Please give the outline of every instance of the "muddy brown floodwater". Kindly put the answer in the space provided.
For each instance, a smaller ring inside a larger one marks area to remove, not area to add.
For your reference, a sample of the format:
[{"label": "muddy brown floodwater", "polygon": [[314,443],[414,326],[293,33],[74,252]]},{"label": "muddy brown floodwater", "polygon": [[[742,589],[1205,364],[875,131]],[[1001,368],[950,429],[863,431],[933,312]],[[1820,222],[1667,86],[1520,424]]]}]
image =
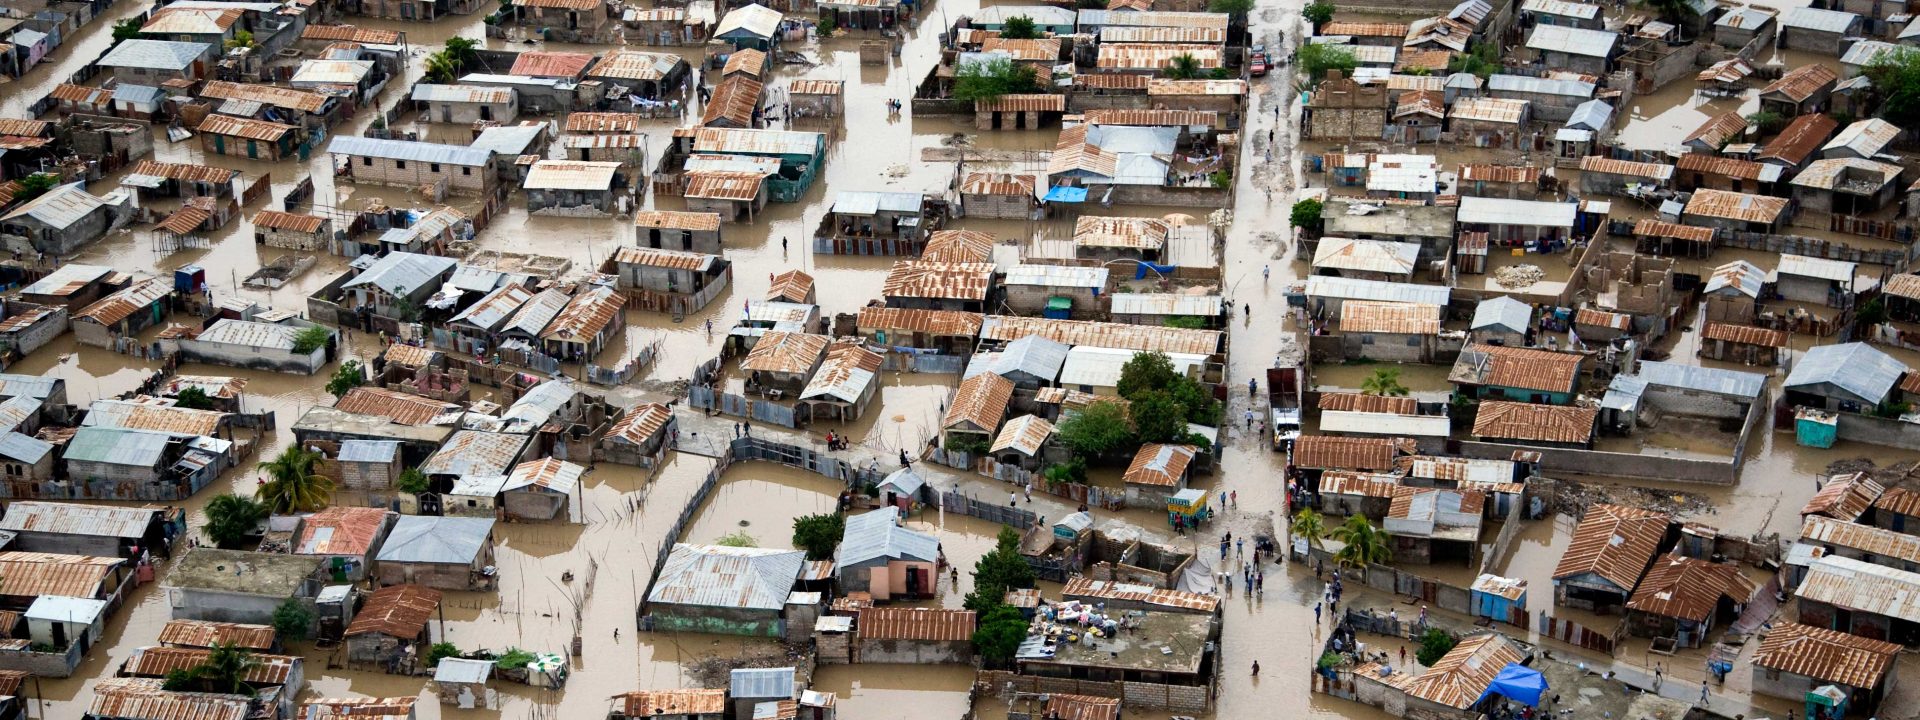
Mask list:
[{"label": "muddy brown floodwater", "polygon": [[[605,712],[608,696],[634,689],[688,687],[687,668],[703,659],[777,653],[771,643],[735,637],[634,633],[634,611],[663,536],[714,461],[681,453],[651,477],[633,468],[601,464],[586,478],[581,525],[502,524],[498,530],[502,589],[498,594],[448,593],[442,638],[459,646],[561,651],[578,626],[585,646],[562,693],[502,685],[495,709],[447,710],[425,695],[420,718],[593,718]],[[923,149],[949,146],[957,134],[974,146],[1012,152],[1051,150],[1053,130],[980,133],[950,120],[887,115],[886,101],[906,98],[937,57],[937,28],[977,7],[977,0],[942,0],[925,9],[900,58],[886,67],[859,66],[854,37],[804,48],[818,65],[777,67],[772,87],[803,77],[847,80],[847,116],[827,128],[834,136],[822,178],[800,203],[772,205],[754,224],[726,226],[726,256],[736,264],[733,287],[705,310],[676,323],[661,315],[631,314],[623,347],[609,348],[603,362],[658,340],[664,351],[639,388],[682,379],[719,346],[702,328],[708,318],[725,328],[744,299],[762,297],[772,273],[799,267],[815,275],[824,314],[848,313],[878,296],[889,258],[814,257],[808,237],[838,190],[945,191],[954,165],[920,160]],[[1293,94],[1283,71],[1253,84],[1239,206],[1226,236],[1224,293],[1252,313],[1235,319],[1229,375],[1240,380],[1261,373],[1291,333],[1281,289],[1304,273],[1282,232],[1299,175]],[[1264,596],[1235,595],[1226,601],[1218,719],[1282,717],[1383,718],[1376,709],[1309,693],[1306,674],[1319,642],[1309,607],[1320,589],[1308,571],[1276,571]],[[1829,451],[1809,451],[1770,431],[1754,444],[1741,485],[1727,489],[1675,488],[1709,495],[1716,507],[1698,518],[1732,532],[1791,532],[1814,478],[1832,460],[1871,457],[1885,464],[1911,455],[1843,444]],[[217,297],[237,293],[273,307],[301,310],[305,297],[344,269],[344,259],[322,255],[316,268],[277,291],[241,289],[237,282],[285,251],[256,246],[244,219],[215,234],[210,247],[167,254],[155,249],[145,228],[117,234],[90,247],[76,259],[159,273],[192,263],[205,267]],[[763,545],[788,547],[792,517],[831,508],[836,487],[817,476],[756,462],[730,467],[682,539],[701,542],[742,529]],[[835,692],[847,718],[958,718],[966,712],[971,669],[945,666],[825,666],[814,677],[814,688]],[[631,238],[626,221],[529,217],[522,206],[498,217],[475,242],[476,249],[558,256],[589,269]],[[94,679],[110,674],[136,647],[153,644],[170,611],[156,583],[139,589],[74,679],[42,682],[47,718],[79,718]],[[877,406],[852,426],[827,425],[872,448],[897,448],[925,440],[956,379],[951,375],[888,376]],[[276,199],[307,175],[314,178],[318,205],[352,207],[376,198],[400,208],[427,205],[396,189],[335,186],[324,152],[305,163],[267,163],[203,154],[195,141],[175,144],[159,138],[154,159],[235,168],[252,177],[270,173]],[[1238,491],[1241,504],[1228,521],[1278,520],[1283,488],[1279,458],[1243,429],[1227,427],[1221,470],[1200,486]],[[152,370],[139,360],[91,349],[80,353],[67,337],[24,360],[10,371],[65,377],[74,403],[127,392]],[[12,117],[106,47],[112,22],[145,9],[125,0],[29,76],[0,88],[0,110]],[[189,365],[181,371],[246,377],[248,411],[273,410],[285,428],[310,406],[331,401],[316,379]],[[1622,138],[1659,148],[1716,109],[1679,92],[1684,82],[1637,102]],[[308,649],[308,697],[421,694],[425,680],[331,669],[327,650]],[[478,14],[427,25],[349,18],[354,24],[405,31],[415,53],[406,76],[393,81],[380,103],[390,108],[419,73],[422,59],[448,37],[483,37]],[[940,536],[948,558],[965,569],[992,546],[997,527],[974,519],[925,512],[908,522]],[[1543,587],[1571,526],[1564,517],[1527,527],[1506,571]],[[1298,35],[1298,0],[1263,0],[1251,18],[1254,35],[1283,58]],[[984,230],[1043,255],[1071,230],[1065,223],[961,220],[956,227]],[[252,460],[188,502],[198,526],[200,506],[226,488],[249,494],[258,474]],[[1416,390],[1445,390],[1445,369],[1409,367],[1402,380]],[[1314,379],[1324,387],[1358,387],[1363,368],[1328,367]],[[488,40],[492,48],[605,50],[601,47]],[[1186,208],[1099,208],[1103,214],[1160,216]],[[972,581],[965,575],[935,603],[956,607]],[[1109,516],[1159,531],[1153,512],[1136,511]],[[675,121],[647,128],[657,158]],[[374,114],[362,113],[333,134],[360,135]],[[1227,417],[1238,417],[1252,399],[1241,390],[1230,395]],[[1003,717],[1006,705],[988,698],[976,710],[983,718]],[[1277,129],[1273,163],[1260,162],[1268,128]],[[286,446],[290,433],[267,435],[264,456]],[[628,388],[617,393],[622,403],[660,395]],[[1007,169],[1040,170],[1045,164],[1037,154]],[[435,137],[456,137],[459,129],[419,124]],[[349,353],[365,357],[377,350],[359,336]],[[648,207],[678,208],[678,199],[660,199]],[[117,176],[94,185],[97,193],[116,186]],[[1247,671],[1255,659],[1264,667],[1258,679]]]}]

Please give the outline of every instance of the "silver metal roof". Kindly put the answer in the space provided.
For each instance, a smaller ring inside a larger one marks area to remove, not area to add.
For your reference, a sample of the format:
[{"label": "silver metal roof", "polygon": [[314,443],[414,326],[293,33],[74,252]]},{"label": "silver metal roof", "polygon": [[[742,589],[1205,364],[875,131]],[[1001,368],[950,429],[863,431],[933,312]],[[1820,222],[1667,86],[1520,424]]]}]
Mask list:
[{"label": "silver metal roof", "polygon": [[28,464],[37,463],[52,450],[53,445],[43,440],[16,432],[0,433],[0,455]]},{"label": "silver metal roof", "polygon": [[1765,273],[1755,265],[1745,260],[1736,260],[1717,267],[1708,278],[1702,292],[1709,294],[1721,289],[1732,288],[1745,295],[1757,298],[1765,281]]},{"label": "silver metal roof", "polygon": [[1816,346],[1804,352],[1786,379],[1784,387],[1789,389],[1821,384],[1829,384],[1853,396],[1854,400],[1874,404],[1881,402],[1909,369],[1898,360],[1862,342]]},{"label": "silver metal roof", "polygon": [[487,164],[493,155],[488,150],[471,147],[424,142],[351,136],[335,136],[328,146],[328,153],[399,160],[449,164],[463,166],[481,166]]},{"label": "silver metal roof", "polygon": [[80,182],[57,187],[26,203],[0,219],[13,219],[23,217],[30,217],[55,229],[65,229],[106,204],[104,200],[89,193],[82,188]]},{"label": "silver metal roof", "polygon": [[1110,271],[1104,267],[1023,264],[1011,267],[1006,272],[1005,285],[1033,285],[1068,288],[1105,288]]},{"label": "silver metal roof", "polygon": [[470,145],[471,149],[481,150],[498,154],[516,156],[524,154],[545,130],[545,126],[533,125],[531,126],[499,126],[486,128]]},{"label": "silver metal roof", "polygon": [[380,258],[371,266],[343,285],[348,288],[371,284],[388,293],[398,296],[406,295],[438,279],[441,274],[449,272],[458,262],[451,258],[406,252],[394,252]]},{"label": "silver metal roof", "polygon": [[397,460],[401,443],[397,441],[353,440],[342,441],[337,459],[341,462],[364,462],[387,463]]},{"label": "silver metal roof", "polygon": [[166,433],[93,426],[78,428],[68,443],[62,457],[69,461],[89,461],[109,464],[154,467],[160,462],[173,436]]},{"label": "silver metal roof", "polygon": [[1443,306],[1449,303],[1450,289],[1440,286],[1388,282],[1345,277],[1313,276],[1307,279],[1306,293],[1309,298],[1328,298],[1346,300],[1388,301]]},{"label": "silver metal roof", "polygon": [[784,668],[741,668],[732,670],[730,676],[729,693],[731,697],[752,699],[769,698],[793,699],[796,686],[795,667]]},{"label": "silver metal roof", "polygon": [[1617,33],[1558,25],[1541,24],[1536,26],[1526,42],[1526,47],[1545,52],[1561,52],[1573,55],[1604,58],[1610,54],[1618,38]]},{"label": "silver metal roof", "polygon": [[1811,30],[1820,32],[1845,33],[1855,24],[1861,21],[1861,16],[1850,12],[1821,9],[1805,6],[1788,9],[1780,18],[1781,25],[1786,28]]},{"label": "silver metal roof", "polygon": [[1201,317],[1214,317],[1223,313],[1224,299],[1217,295],[1196,295],[1181,293],[1114,293],[1109,296],[1111,313],[1117,315],[1183,315]]},{"label": "silver metal roof", "polygon": [[43,400],[49,398],[64,385],[64,380],[54,377],[4,373],[0,373],[0,397],[8,398],[22,396]]},{"label": "silver metal roof", "polygon": [[[483,330],[493,330],[520,308],[535,295],[532,291],[521,285],[507,285],[496,289],[460,312],[450,322],[466,321]],[[536,334],[544,327],[529,331]],[[564,306],[564,294],[562,304]]]},{"label": "silver metal roof", "polygon": [[878,212],[909,213],[919,213],[925,199],[920,193],[859,191],[843,191],[838,193],[832,208],[832,213],[854,215],[872,215]]},{"label": "silver metal roof", "polygon": [[220,320],[194,338],[196,342],[236,345],[257,348],[292,351],[295,344],[295,337],[301,329],[293,326],[246,321],[228,318]]},{"label": "silver metal roof", "polygon": [[1471,331],[1486,328],[1493,328],[1523,334],[1531,324],[1532,307],[1507,295],[1503,295],[1481,301],[1477,306],[1470,327]]},{"label": "silver metal roof", "polygon": [[207,43],[166,41],[146,39],[123,40],[95,63],[100,66],[137,68],[176,71],[187,69],[212,50],[213,46]]},{"label": "silver metal roof", "polygon": [[458,683],[484,683],[491,677],[495,662],[490,660],[481,660],[461,658],[444,658],[436,665],[433,679],[435,682]]},{"label": "silver metal roof", "polygon": [[1606,102],[1597,99],[1588,101],[1576,107],[1564,127],[1596,131],[1603,131],[1609,127],[1614,113],[1614,108]]},{"label": "silver metal roof", "polygon": [[1459,200],[1458,222],[1465,223],[1504,225],[1514,225],[1569,228],[1574,227],[1578,206],[1573,203],[1465,196]]},{"label": "silver metal roof", "polygon": [[0,530],[122,538],[141,538],[160,510],[153,508],[121,507],[48,502],[18,501],[8,505],[5,517],[0,519]]},{"label": "silver metal roof", "polygon": [[1757,399],[1765,388],[1768,378],[1762,374],[1657,361],[1642,361],[1634,374],[1614,376],[1602,401],[1602,408],[1619,409],[1634,409],[1647,388],[1669,388],[1734,397],[1746,400]]},{"label": "silver metal roof", "polygon": [[806,561],[804,552],[759,548],[747,548],[685,544],[674,545],[648,596],[648,602],[681,605],[774,611],[782,609],[795,581]]},{"label": "silver metal roof", "polygon": [[77,288],[63,288],[68,285],[90,283],[103,277],[112,272],[112,267],[75,263],[61,266],[41,279],[22,289],[21,294],[55,295],[66,296],[77,290]]},{"label": "silver metal roof", "polygon": [[1487,87],[1490,91],[1528,93],[1590,98],[1595,94],[1596,84],[1573,80],[1552,79],[1536,77],[1495,74],[1488,78]]},{"label": "silver metal roof", "polygon": [[90,625],[97,621],[109,605],[107,600],[54,595],[41,595],[32,602],[25,614],[26,618]]},{"label": "silver metal roof", "polygon": [[1059,7],[1042,5],[994,5],[981,8],[971,16],[973,24],[979,26],[1004,25],[1009,18],[1025,16],[1040,26],[1075,25],[1076,19],[1074,11]]},{"label": "silver metal roof", "polygon": [[1813,278],[1851,284],[1855,278],[1858,265],[1851,262],[1783,253],[1780,257],[1775,271],[1777,275],[1789,275]]},{"label": "silver metal roof", "polygon": [[470,564],[479,556],[482,548],[490,542],[490,537],[495,521],[489,518],[416,516],[402,515],[389,534],[377,558],[381,562],[460,564]]},{"label": "silver metal roof", "polygon": [[878,559],[934,562],[939,558],[940,542],[932,535],[902,528],[898,524],[899,508],[889,506],[846,518],[842,542],[836,551],[836,566],[842,569],[853,567]]},{"label": "silver metal roof", "polygon": [[471,85],[449,85],[424,83],[415,85],[410,99],[414,101],[490,104],[501,104],[515,102],[515,91],[511,88]]},{"label": "silver metal roof", "polygon": [[466,476],[471,475],[506,476],[529,440],[526,435],[468,430],[459,430],[419,468],[424,474]]}]

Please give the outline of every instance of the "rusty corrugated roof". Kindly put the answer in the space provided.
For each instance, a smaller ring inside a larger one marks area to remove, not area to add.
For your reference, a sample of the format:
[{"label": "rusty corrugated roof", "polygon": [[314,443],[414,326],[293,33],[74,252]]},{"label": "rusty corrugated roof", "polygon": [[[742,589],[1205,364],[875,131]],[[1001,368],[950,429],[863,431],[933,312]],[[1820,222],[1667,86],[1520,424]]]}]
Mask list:
[{"label": "rusty corrugated roof", "polygon": [[789,95],[841,95],[843,87],[843,82],[838,80],[810,79],[797,79],[790,82],[788,90]]},{"label": "rusty corrugated roof", "polygon": [[610,438],[621,438],[637,444],[643,443],[663,429],[673,416],[671,408],[660,403],[641,403],[630,409],[622,419],[609,429],[606,436]]},{"label": "rusty corrugated roof", "polygon": [[1814,678],[1819,683],[1831,682],[1864,689],[1879,687],[1886,675],[1892,668],[1902,647],[1893,643],[1870,639],[1838,631],[1789,622],[1771,626],[1760,643],[1751,662],[1758,667]]},{"label": "rusty corrugated roof", "polygon": [[233,99],[250,101],[281,108],[292,109],[308,113],[317,113],[324,109],[329,99],[328,95],[292,88],[267,85],[247,84],[219,81],[211,81],[200,90],[200,96],[222,99]]},{"label": "rusty corrugated roof", "polygon": [[965,380],[960,384],[943,420],[942,428],[952,428],[962,422],[968,422],[985,432],[992,433],[996,431],[1009,406],[1014,387],[1011,381],[995,373],[981,373]]},{"label": "rusty corrugated roof", "polygon": [[758,78],[745,74],[729,75],[717,86],[704,106],[701,125],[711,125],[720,120],[725,120],[740,128],[751,128],[755,111],[759,106],[764,85]]},{"label": "rusty corrugated roof", "polygon": [[1186,470],[1196,453],[1196,448],[1189,445],[1181,445],[1150,443],[1140,447],[1122,477],[1124,483],[1168,487],[1175,487],[1184,479]]},{"label": "rusty corrugated roof", "polygon": [[1746,604],[1758,588],[1735,565],[1712,562],[1669,553],[1654,564],[1629,600],[1627,609],[1662,616],[1703,622],[1714,613],[1720,598],[1727,597],[1737,604]]},{"label": "rusty corrugated roof", "polygon": [[800,303],[809,302],[814,290],[814,279],[805,272],[798,270],[789,270],[778,274],[774,277],[767,296],[767,300]]},{"label": "rusty corrugated roof", "polygon": [[1341,470],[1329,470],[1322,473],[1319,483],[1319,493],[1323,495],[1355,495],[1380,498],[1393,498],[1412,492],[1416,489],[1399,484],[1399,476],[1394,474],[1367,473]]},{"label": "rusty corrugated roof", "polygon": [[560,313],[545,329],[540,336],[543,340],[586,343],[620,317],[626,302],[617,290],[604,286],[596,286],[574,296]]},{"label": "rusty corrugated roof", "polygon": [[882,294],[887,297],[951,299],[980,301],[986,298],[995,266],[989,263],[954,263],[913,260],[901,260],[894,263],[883,284]]},{"label": "rusty corrugated roof", "polygon": [[112,325],[160,301],[172,292],[171,284],[161,279],[151,278],[137,282],[87,306],[73,316],[75,321],[87,320],[104,325]]},{"label": "rusty corrugated roof", "polygon": [[385,531],[390,511],[372,507],[332,506],[301,519],[299,534],[294,539],[292,550],[294,554],[319,555],[367,556]]},{"label": "rusty corrugated roof", "polygon": [[429,622],[439,610],[443,595],[438,590],[414,584],[403,584],[381,588],[369,596],[361,610],[355,615],[345,631],[345,638],[368,634],[379,634],[410,641],[425,631]]},{"label": "rusty corrugated roof", "polygon": [[267,650],[273,647],[276,633],[272,626],[182,619],[174,619],[165,624],[157,641],[164,644],[201,648],[210,648],[220,644],[229,644],[252,650]]},{"label": "rusty corrugated roof", "polygon": [[1189,611],[1213,612],[1218,609],[1219,598],[1213,595],[1162,588],[1141,584],[1098,580],[1082,575],[1076,575],[1070,578],[1062,590],[1062,596],[1069,598],[1090,598],[1104,600],[1123,600]]},{"label": "rusty corrugated roof", "polygon": [[1049,693],[1044,709],[1045,717],[1060,720],[1118,720],[1120,711],[1120,700],[1115,698],[1057,693]]},{"label": "rusty corrugated roof", "polygon": [[697,170],[686,172],[687,186],[683,195],[690,198],[741,201],[751,201],[758,197],[765,176],[758,173],[742,171]]},{"label": "rusty corrugated roof", "polygon": [[1636,223],[1632,234],[1637,236],[1679,239],[1697,242],[1711,242],[1714,232],[1713,228],[1675,224],[1649,218],[1643,218]]},{"label": "rusty corrugated roof", "polygon": [[[960,193],[965,194],[998,195],[1019,196],[1029,198],[1034,197],[1035,180],[1033,176],[1013,173],[968,172],[960,187]],[[973,231],[951,231],[955,232],[975,232]]]},{"label": "rusty corrugated roof", "polygon": [[703,212],[661,211],[655,210],[636,212],[634,218],[634,224],[640,227],[702,231],[718,231],[720,226],[720,218],[717,213]]},{"label": "rusty corrugated roof", "polygon": [[413,696],[379,698],[322,698],[302,703],[298,720],[415,720],[415,704],[419,698]]},{"label": "rusty corrugated roof", "polygon": [[1686,143],[1698,140],[1712,149],[1717,150],[1728,142],[1737,137],[1749,127],[1744,117],[1736,111],[1729,111],[1709,118],[1684,138],[1681,142]]},{"label": "rusty corrugated roof", "polygon": [[1065,112],[1065,95],[1055,94],[1029,93],[1031,94],[1010,94],[1002,95],[990,101],[976,101],[975,111],[996,112]]},{"label": "rusty corrugated roof", "polygon": [[976,616],[975,611],[931,608],[875,607],[860,611],[857,620],[857,634],[861,639],[936,642],[950,642],[969,641],[975,628]]},{"label": "rusty corrugated roof", "polygon": [[1656,163],[1640,162],[1590,155],[1582,158],[1580,162],[1580,171],[1618,175],[1663,181],[1670,180],[1674,171],[1674,166]]},{"label": "rusty corrugated roof", "polygon": [[647,718],[670,715],[677,717],[724,713],[726,706],[726,691],[722,689],[679,689],[675,690],[650,690],[631,692],[613,696],[614,700],[621,701],[626,718]]},{"label": "rusty corrugated roof", "polygon": [[1486,371],[1482,384],[1547,392],[1568,392],[1576,385],[1583,356],[1535,349],[1501,346],[1475,345],[1471,349],[1485,353]]},{"label": "rusty corrugated roof", "polygon": [[163,680],[156,678],[106,678],[96,682],[93,687],[93,697],[87,712],[95,717],[128,718],[143,718],[153,720],[250,720],[253,701],[247,696],[237,695],[167,691],[163,689]]},{"label": "rusty corrugated roof", "polygon": [[1329,392],[1321,395],[1317,403],[1318,409],[1325,411],[1342,411],[1412,415],[1417,413],[1418,402],[1415,398],[1403,396],[1384,396],[1355,393]]},{"label": "rusty corrugated roof", "polygon": [[252,140],[274,141],[299,128],[295,126],[247,118],[218,114],[210,114],[196,128],[198,132],[219,135],[239,137]]},{"label": "rusty corrugated roof", "polygon": [[1788,332],[1774,329],[1728,323],[1708,322],[1702,333],[1702,338],[1708,340],[1717,340],[1740,344],[1747,344],[1778,348],[1785,348],[1789,343]]},{"label": "rusty corrugated roof", "polygon": [[230,183],[240,172],[225,168],[178,163],[168,163],[144,160],[134,166],[128,175],[143,175],[190,182],[200,182],[218,184]]},{"label": "rusty corrugated roof", "polygon": [[[211,653],[211,649],[150,646],[135,649],[122,666],[121,673],[126,676],[161,678],[176,670],[189,670],[206,662]],[[241,679],[246,683],[260,685],[286,685],[295,667],[302,663],[303,659],[297,656],[254,653],[250,656],[254,662]]]},{"label": "rusty corrugated roof", "polygon": [[[507,74],[511,75],[547,78],[561,78],[566,79],[579,77],[595,58],[589,53],[543,51],[531,51],[519,53]],[[595,6],[600,5],[599,0],[592,0]]]},{"label": "rusty corrugated roof", "polygon": [[1463,709],[1473,706],[1506,665],[1521,662],[1525,657],[1500,633],[1489,632],[1462,639],[1453,648],[1424,672],[1406,683],[1405,690],[1407,695],[1452,708]]},{"label": "rusty corrugated roof", "polygon": [[329,41],[348,41],[369,44],[391,45],[400,43],[403,35],[396,31],[372,28],[363,28],[350,25],[308,25],[302,30],[301,39]]},{"label": "rusty corrugated roof", "polygon": [[[983,317],[980,313],[957,311],[894,308],[872,305],[860,308],[855,325],[863,332],[873,330],[892,332],[901,331],[945,337],[976,337],[980,335]],[[898,338],[890,338],[889,342],[897,342]]]},{"label": "rusty corrugated roof", "polygon": [[1485,401],[1479,406],[1472,433],[1478,437],[1492,439],[1563,443],[1585,443],[1592,440],[1598,409],[1573,406],[1561,406],[1501,401]]},{"label": "rusty corrugated roof", "polygon": [[1793,68],[1761,90],[1762,97],[1776,93],[1787,99],[1796,103],[1807,100],[1824,87],[1837,83],[1839,76],[1831,67],[1817,63],[1806,63]]},{"label": "rusty corrugated roof", "polygon": [[1341,304],[1337,330],[1344,333],[1367,333],[1433,335],[1441,330],[1441,307],[1409,303],[1348,300]]},{"label": "rusty corrugated roof", "polygon": [[1698,189],[1683,209],[1685,214],[1750,222],[1772,224],[1788,209],[1788,199],[1784,198],[1708,189]]},{"label": "rusty corrugated roof", "polygon": [[611,112],[574,112],[567,115],[565,128],[568,133],[636,133],[641,131],[646,121],[645,116],[637,113]]},{"label": "rusty corrugated roof", "polygon": [[285,230],[304,233],[313,233],[319,231],[326,220],[318,216],[270,210],[261,210],[250,221],[258,228]]},{"label": "rusty corrugated roof", "polygon": [[1085,247],[1106,247],[1144,249],[1159,249],[1165,246],[1170,227],[1166,221],[1154,218],[1082,216],[1076,220],[1073,238],[1075,245]]},{"label": "rusty corrugated roof", "polygon": [[1759,160],[1776,159],[1791,165],[1798,165],[1825,143],[1838,127],[1838,122],[1823,113],[1811,113],[1798,116],[1776,137],[1765,145],[1758,156]]},{"label": "rusty corrugated roof", "polygon": [[461,410],[458,405],[410,394],[376,387],[363,386],[351,389],[334,404],[335,409],[356,414],[384,416],[397,423],[416,426],[429,424],[437,418]]},{"label": "rusty corrugated roof", "polygon": [[1590,507],[1586,516],[1576,525],[1567,549],[1557,564],[1552,577],[1557,580],[1581,574],[1592,573],[1629,593],[1637,585],[1641,575],[1658,550],[1671,521],[1669,516],[1649,510],[1602,503]]},{"label": "rusty corrugated roof", "polygon": [[1344,469],[1384,471],[1394,469],[1394,459],[1399,449],[1395,440],[1384,438],[1364,438],[1320,435],[1309,435],[1297,439],[1292,450],[1292,463],[1295,467],[1311,469]]},{"label": "rusty corrugated roof", "polygon": [[810,373],[820,361],[832,339],[824,335],[775,331],[770,331],[761,336],[747,356],[739,363],[742,370],[787,373]]}]

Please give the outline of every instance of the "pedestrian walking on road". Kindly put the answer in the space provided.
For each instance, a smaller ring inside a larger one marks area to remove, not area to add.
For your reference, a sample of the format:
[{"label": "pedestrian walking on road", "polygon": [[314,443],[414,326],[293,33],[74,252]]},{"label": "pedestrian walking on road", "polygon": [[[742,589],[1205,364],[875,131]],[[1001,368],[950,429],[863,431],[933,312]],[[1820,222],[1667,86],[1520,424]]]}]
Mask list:
[{"label": "pedestrian walking on road", "polygon": [[1270,279],[1270,265],[1263,265],[1263,282]]},{"label": "pedestrian walking on road", "polygon": [[1700,698],[1699,703],[1704,706],[1708,704],[1709,700],[1709,686],[1707,680],[1703,679],[1701,687]]},{"label": "pedestrian walking on road", "polygon": [[1259,674],[1260,666],[1256,659],[1252,664],[1252,676],[1256,678]]},{"label": "pedestrian walking on road", "polygon": [[[1314,607],[1314,611],[1316,619],[1316,625],[1320,623],[1322,611],[1322,604],[1317,602]],[[1404,647],[1403,649],[1403,656],[1404,654]]]}]

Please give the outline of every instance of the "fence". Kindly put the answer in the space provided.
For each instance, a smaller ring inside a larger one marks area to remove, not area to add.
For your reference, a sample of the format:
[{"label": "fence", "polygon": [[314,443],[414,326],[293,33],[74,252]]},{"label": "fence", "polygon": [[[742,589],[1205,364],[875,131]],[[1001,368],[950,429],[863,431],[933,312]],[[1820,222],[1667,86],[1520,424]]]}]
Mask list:
[{"label": "fence", "polygon": [[714,410],[724,414],[740,417],[789,428],[799,428],[794,408],[765,401],[753,401],[743,396],[717,392],[711,385],[693,385],[688,388],[688,401],[690,406],[705,410]]},{"label": "fence", "polygon": [[719,456],[712,467],[683,507],[675,521],[662,540],[650,573],[646,593],[642,595],[638,613],[643,627],[648,627],[644,619],[647,614],[648,604],[646,598],[651,595],[651,590],[673,549],[707,497],[717,485],[721,477],[734,460],[731,448]]},{"label": "fence", "polygon": [[840,458],[807,448],[754,437],[734,439],[728,451],[729,456],[741,460],[757,460],[773,462],[807,471],[844,482],[851,489],[879,483],[887,475],[874,466],[862,468]]},{"label": "fence", "polygon": [[957,374],[963,371],[967,358],[960,355],[881,352],[883,371]]},{"label": "fence", "polygon": [[1483,555],[1479,567],[1479,573],[1484,574],[1492,573],[1495,568],[1501,567],[1506,555],[1510,552],[1519,530],[1527,501],[1526,493],[1521,492],[1509,506],[1506,515],[1502,520],[1502,525],[1490,550]]},{"label": "fence", "polygon": [[654,361],[659,351],[660,343],[657,339],[636,353],[634,356],[611,368],[607,368],[593,364],[586,365],[583,375],[584,379],[591,383],[612,386],[622,385],[629,382]]},{"label": "fence", "polygon": [[1013,527],[1023,531],[1032,526],[1037,520],[1037,515],[1033,512],[978,499],[957,491],[947,491],[940,494],[941,507],[947,512],[961,514]]},{"label": "fence", "polygon": [[1613,633],[1602,633],[1568,620],[1553,617],[1544,609],[1539,612],[1539,622],[1538,626],[1541,636],[1547,637],[1579,647],[1612,655],[1617,644],[1621,630],[1625,627],[1624,623],[1616,627]]},{"label": "fence", "polygon": [[1829,215],[1828,229],[1831,231],[1905,243],[1912,243],[1915,238],[1915,226],[1909,224],[1897,223],[1845,215]]}]

